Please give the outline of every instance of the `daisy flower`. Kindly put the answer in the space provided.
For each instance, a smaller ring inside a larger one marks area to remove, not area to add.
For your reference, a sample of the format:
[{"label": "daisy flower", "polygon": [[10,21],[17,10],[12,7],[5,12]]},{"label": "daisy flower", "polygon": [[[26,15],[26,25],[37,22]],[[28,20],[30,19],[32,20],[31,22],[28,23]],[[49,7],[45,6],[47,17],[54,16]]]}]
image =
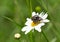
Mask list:
[{"label": "daisy flower", "polygon": [[18,33],[17,33],[13,35],[15,36],[14,37],[18,39],[19,38],[22,36]]},{"label": "daisy flower", "polygon": [[41,27],[45,25],[45,23],[49,22],[49,20],[47,18],[48,14],[46,12],[44,15],[44,12],[39,13],[41,14],[33,12],[32,13],[32,18],[27,18],[27,20],[25,24],[26,26],[25,25],[22,29],[23,32],[25,32],[25,34],[29,33],[30,31],[35,29],[36,30],[39,32],[41,32]]}]

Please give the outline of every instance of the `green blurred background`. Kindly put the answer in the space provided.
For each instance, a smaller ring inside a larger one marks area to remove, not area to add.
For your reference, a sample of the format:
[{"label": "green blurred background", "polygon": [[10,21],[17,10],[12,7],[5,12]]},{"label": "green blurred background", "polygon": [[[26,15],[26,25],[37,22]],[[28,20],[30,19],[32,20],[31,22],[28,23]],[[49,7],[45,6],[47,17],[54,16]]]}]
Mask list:
[{"label": "green blurred background", "polygon": [[[0,42],[60,42],[60,0],[0,0]],[[43,12],[48,12],[48,16],[49,14],[48,18],[50,21],[50,22],[46,24],[46,25],[42,27],[42,32],[40,33],[36,31],[32,33],[28,33],[26,36],[22,31],[21,33],[22,26],[23,28],[25,21],[26,23],[26,18],[29,17],[30,19],[31,15],[31,14],[33,11],[37,12],[41,13],[39,12],[45,11]],[[20,33],[21,35],[20,39],[15,39],[14,36],[15,33]]]}]

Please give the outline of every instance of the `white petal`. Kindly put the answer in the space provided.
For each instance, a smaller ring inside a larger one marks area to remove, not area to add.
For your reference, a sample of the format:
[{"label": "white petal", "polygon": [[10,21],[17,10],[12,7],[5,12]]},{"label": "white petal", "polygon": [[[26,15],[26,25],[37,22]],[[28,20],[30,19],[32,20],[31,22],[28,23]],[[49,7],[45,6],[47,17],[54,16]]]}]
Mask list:
[{"label": "white petal", "polygon": [[35,14],[38,15],[39,15],[39,13]]},{"label": "white petal", "polygon": [[35,25],[35,30],[39,31],[40,33],[41,31],[41,27],[45,25],[45,23],[42,23],[38,24],[36,27]]},{"label": "white petal", "polygon": [[25,30],[25,34],[29,33],[33,28],[32,27],[28,27],[26,31]]},{"label": "white petal", "polygon": [[46,19],[48,15],[47,12],[45,15],[40,18],[45,19]]},{"label": "white petal", "polygon": [[45,25],[45,23],[41,23],[36,26],[37,27],[41,27]]},{"label": "white petal", "polygon": [[28,26],[26,26],[22,28],[22,30],[23,32],[27,30]]},{"label": "white petal", "polygon": [[39,26],[41,27],[45,25],[45,23],[40,23]]},{"label": "white petal", "polygon": [[32,20],[28,18],[27,19],[27,20],[25,24],[26,25],[30,26],[29,25],[31,24]]},{"label": "white petal", "polygon": [[35,27],[35,31],[36,30],[39,32],[41,32],[41,30],[40,26]]},{"label": "white petal", "polygon": [[27,18],[28,21],[32,19],[28,18]]},{"label": "white petal", "polygon": [[44,16],[44,12],[41,12],[39,16],[41,17]]},{"label": "white petal", "polygon": [[49,20],[47,19],[43,20],[39,21],[41,22],[49,22]]},{"label": "white petal", "polygon": [[32,12],[32,16],[35,16],[37,14],[34,12]]}]

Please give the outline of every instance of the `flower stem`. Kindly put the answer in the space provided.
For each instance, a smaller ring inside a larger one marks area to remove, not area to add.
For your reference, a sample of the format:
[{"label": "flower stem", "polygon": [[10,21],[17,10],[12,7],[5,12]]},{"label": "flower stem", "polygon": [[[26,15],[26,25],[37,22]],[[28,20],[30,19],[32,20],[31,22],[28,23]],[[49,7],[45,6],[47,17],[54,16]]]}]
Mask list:
[{"label": "flower stem", "polygon": [[30,34],[30,42],[34,42],[34,36],[32,31]]},{"label": "flower stem", "polygon": [[42,33],[47,41],[48,42],[50,41],[48,39],[42,30]]}]

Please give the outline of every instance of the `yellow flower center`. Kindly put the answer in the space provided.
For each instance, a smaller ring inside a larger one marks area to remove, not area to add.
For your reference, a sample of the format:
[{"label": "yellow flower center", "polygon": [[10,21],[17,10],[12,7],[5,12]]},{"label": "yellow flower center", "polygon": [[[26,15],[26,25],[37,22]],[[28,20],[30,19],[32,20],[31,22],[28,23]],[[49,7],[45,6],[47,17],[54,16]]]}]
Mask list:
[{"label": "yellow flower center", "polygon": [[31,25],[32,27],[37,25],[41,22],[37,21],[39,22],[32,22]]}]

